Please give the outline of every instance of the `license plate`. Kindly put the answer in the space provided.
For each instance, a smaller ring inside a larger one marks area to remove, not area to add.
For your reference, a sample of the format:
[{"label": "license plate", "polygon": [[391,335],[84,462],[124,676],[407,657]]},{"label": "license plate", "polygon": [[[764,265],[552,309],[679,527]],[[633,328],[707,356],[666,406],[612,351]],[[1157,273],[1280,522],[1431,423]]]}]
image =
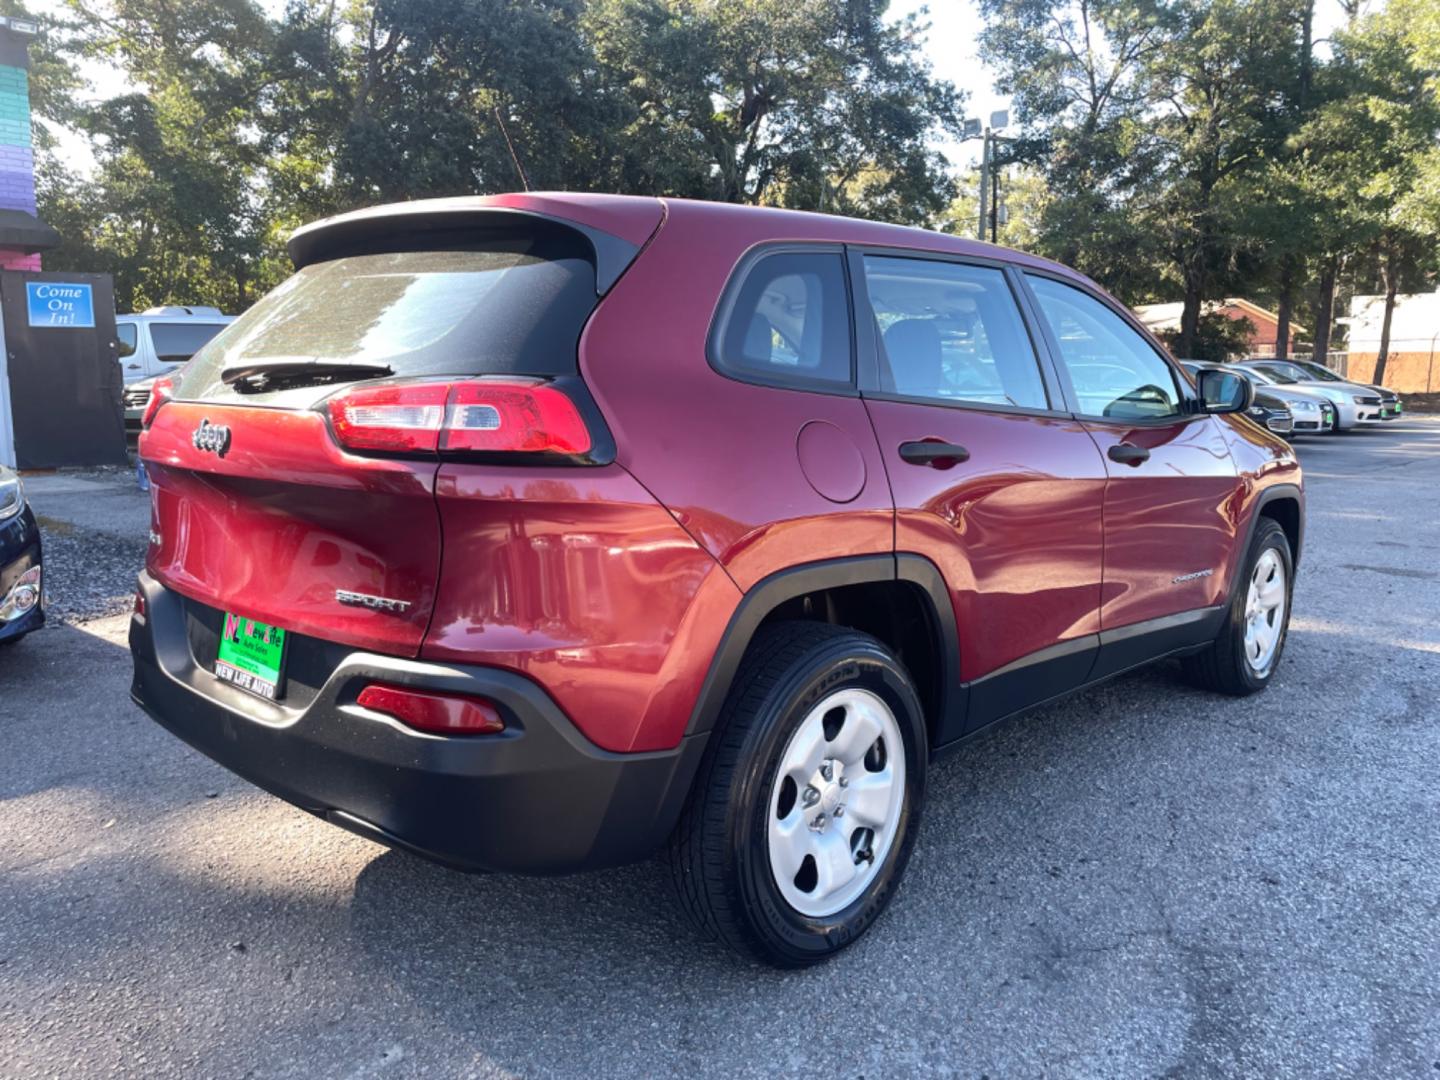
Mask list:
[{"label": "license plate", "polygon": [[217,677],[268,700],[276,700],[282,692],[284,653],[286,632],[282,629],[231,613],[225,614],[214,671]]}]

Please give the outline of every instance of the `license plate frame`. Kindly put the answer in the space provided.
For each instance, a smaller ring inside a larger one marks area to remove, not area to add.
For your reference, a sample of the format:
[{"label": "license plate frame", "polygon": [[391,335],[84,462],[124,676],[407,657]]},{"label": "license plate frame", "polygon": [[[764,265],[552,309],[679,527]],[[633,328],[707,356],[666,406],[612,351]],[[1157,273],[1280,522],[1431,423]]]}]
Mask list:
[{"label": "license plate frame", "polygon": [[217,678],[264,700],[278,702],[283,696],[288,633],[282,628],[226,611],[223,619],[213,671]]}]

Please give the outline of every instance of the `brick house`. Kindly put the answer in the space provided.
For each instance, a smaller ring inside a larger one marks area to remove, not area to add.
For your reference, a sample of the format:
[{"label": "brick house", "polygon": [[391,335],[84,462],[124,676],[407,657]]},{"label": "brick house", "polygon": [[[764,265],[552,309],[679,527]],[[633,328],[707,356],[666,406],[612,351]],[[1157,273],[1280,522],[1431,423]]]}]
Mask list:
[{"label": "brick house", "polygon": [[[1248,319],[1254,328],[1248,342],[1247,352],[1251,355],[1273,355],[1277,339],[1278,315],[1242,298],[1227,298],[1220,301],[1207,301],[1202,310],[1207,314],[1220,314],[1236,320]],[[1157,334],[1178,332],[1184,307],[1182,302],[1136,305],[1133,310],[1148,329]],[[1308,332],[1292,320],[1290,327],[1290,337],[1292,349],[1299,338],[1308,337]]]}]

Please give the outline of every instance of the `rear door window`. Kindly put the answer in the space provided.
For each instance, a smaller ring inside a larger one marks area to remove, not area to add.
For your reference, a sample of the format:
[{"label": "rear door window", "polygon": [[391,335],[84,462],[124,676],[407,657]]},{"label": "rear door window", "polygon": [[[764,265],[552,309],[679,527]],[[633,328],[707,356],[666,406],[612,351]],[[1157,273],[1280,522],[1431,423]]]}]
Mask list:
[{"label": "rear door window", "polygon": [[866,256],[864,262],[866,288],[876,331],[882,390],[902,396],[945,402],[1044,410],[1050,406],[1038,362],[1014,297],[1001,269],[908,257]]},{"label": "rear door window", "polygon": [[843,259],[838,251],[782,251],[763,255],[749,266],[725,308],[719,333],[711,345],[712,361],[719,370],[742,380],[778,385],[812,386],[820,389],[848,387],[852,379],[850,320]]},{"label": "rear door window", "polygon": [[[191,399],[236,396],[259,403],[273,395],[262,385],[226,386],[220,377],[228,367],[267,361],[321,360],[387,365],[395,377],[460,377],[489,374],[564,375],[577,373],[579,335],[597,302],[595,273],[588,241],[567,229],[457,239],[443,249],[385,251],[349,255],[309,265],[281,284],[199,351],[183,374],[176,396]],[[277,387],[278,403],[288,404],[292,395]]]}]

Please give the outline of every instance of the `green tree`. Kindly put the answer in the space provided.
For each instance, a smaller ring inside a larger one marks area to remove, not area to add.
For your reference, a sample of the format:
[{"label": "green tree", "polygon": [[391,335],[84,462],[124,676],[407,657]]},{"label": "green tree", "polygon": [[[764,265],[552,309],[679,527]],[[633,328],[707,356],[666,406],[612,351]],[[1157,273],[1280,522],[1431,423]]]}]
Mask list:
[{"label": "green tree", "polygon": [[1425,66],[1424,40],[1417,49],[1414,24],[1404,4],[1359,20],[1337,39],[1335,62],[1329,74],[1334,90],[1301,130],[1298,139],[1320,164],[1310,179],[1331,210],[1339,248],[1376,279],[1385,298],[1379,354],[1373,379],[1383,381],[1389,351],[1390,331],[1396,299],[1401,292],[1421,286],[1435,269],[1439,234],[1430,207],[1437,139],[1440,135],[1440,98],[1436,92],[1435,69]]},{"label": "green tree", "polygon": [[768,203],[915,223],[927,221],[943,210],[953,191],[942,156],[932,148],[935,135],[959,133],[961,97],[951,85],[934,79],[920,54],[925,27],[914,15],[891,25],[885,18],[889,0],[750,0],[744,4],[715,0],[595,0],[584,21],[606,84],[624,88],[624,122],[617,141],[625,143],[625,190],[668,192],[735,202]]}]

